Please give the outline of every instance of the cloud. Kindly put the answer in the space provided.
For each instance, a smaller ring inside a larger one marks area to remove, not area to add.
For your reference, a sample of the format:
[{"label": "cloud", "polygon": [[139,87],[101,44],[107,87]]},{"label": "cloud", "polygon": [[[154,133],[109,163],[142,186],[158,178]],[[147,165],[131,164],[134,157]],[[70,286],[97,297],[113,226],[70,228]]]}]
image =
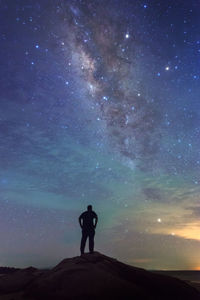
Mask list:
[{"label": "cloud", "polygon": [[146,187],[148,188],[143,188],[142,191],[148,200],[156,201],[160,202],[165,201],[165,197],[164,199],[163,194],[162,190],[161,190],[157,188],[156,188]]},{"label": "cloud", "polygon": [[199,205],[195,206],[189,206],[184,209],[191,211],[191,214],[188,214],[188,217],[194,218],[198,218],[199,220],[200,216],[200,206]]}]

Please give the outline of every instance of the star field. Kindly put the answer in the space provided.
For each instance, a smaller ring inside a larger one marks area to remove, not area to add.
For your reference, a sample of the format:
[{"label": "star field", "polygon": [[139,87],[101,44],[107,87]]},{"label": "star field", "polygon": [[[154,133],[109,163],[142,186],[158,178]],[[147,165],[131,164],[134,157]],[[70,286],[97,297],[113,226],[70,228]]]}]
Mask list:
[{"label": "star field", "polygon": [[198,269],[200,256],[199,217],[200,125],[199,81],[200,77],[200,36],[199,3],[195,0],[160,1],[154,0],[117,1],[45,0],[17,0],[13,2],[1,0],[0,55],[1,61],[0,160],[0,238],[2,242],[0,249],[0,264],[14,266],[51,266],[64,257],[79,255],[80,230],[77,218],[88,204],[92,204],[100,219],[96,233],[96,249],[102,252],[137,266],[153,269]]}]

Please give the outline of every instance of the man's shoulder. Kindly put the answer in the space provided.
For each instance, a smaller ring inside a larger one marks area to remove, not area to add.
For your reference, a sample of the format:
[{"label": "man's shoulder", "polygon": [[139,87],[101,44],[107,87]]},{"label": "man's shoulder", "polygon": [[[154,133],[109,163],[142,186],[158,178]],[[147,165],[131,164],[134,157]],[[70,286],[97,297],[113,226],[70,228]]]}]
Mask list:
[{"label": "man's shoulder", "polygon": [[87,211],[83,212],[80,216],[80,217],[84,217],[87,213]]},{"label": "man's shoulder", "polygon": [[79,216],[82,218],[89,216],[93,215],[91,216],[96,217],[97,217],[97,215],[94,211],[88,212],[90,211],[86,211],[84,212]]}]

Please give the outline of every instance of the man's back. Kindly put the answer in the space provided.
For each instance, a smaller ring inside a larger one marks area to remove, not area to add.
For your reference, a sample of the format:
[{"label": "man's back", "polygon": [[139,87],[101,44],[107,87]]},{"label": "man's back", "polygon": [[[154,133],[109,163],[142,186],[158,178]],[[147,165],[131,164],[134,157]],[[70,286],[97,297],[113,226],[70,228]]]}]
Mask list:
[{"label": "man's back", "polygon": [[97,217],[97,216],[95,212],[93,211],[86,211],[82,213],[80,217],[81,220],[82,218],[82,228],[85,229],[94,229],[95,225],[94,227],[94,223],[93,220],[98,218]]}]

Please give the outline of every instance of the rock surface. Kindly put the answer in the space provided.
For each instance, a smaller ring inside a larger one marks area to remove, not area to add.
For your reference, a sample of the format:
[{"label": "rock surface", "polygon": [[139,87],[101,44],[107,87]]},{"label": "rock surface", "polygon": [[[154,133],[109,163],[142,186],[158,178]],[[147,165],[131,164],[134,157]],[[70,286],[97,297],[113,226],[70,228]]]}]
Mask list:
[{"label": "rock surface", "polygon": [[[85,254],[81,256],[62,260],[57,266],[50,270],[44,271],[40,271],[34,268],[29,268],[17,271],[13,274],[5,275],[0,278],[0,299],[5,299],[5,294],[13,293],[17,293],[16,299],[37,300],[73,300],[108,300],[124,300],[135,299],[139,300],[143,299],[160,300],[171,299],[182,300],[195,300],[200,299],[200,295],[197,290],[181,280],[166,276],[152,273],[143,269],[137,268],[127,265],[107,256],[95,252],[92,254]],[[15,300],[15,294],[10,295],[10,299]]]}]

